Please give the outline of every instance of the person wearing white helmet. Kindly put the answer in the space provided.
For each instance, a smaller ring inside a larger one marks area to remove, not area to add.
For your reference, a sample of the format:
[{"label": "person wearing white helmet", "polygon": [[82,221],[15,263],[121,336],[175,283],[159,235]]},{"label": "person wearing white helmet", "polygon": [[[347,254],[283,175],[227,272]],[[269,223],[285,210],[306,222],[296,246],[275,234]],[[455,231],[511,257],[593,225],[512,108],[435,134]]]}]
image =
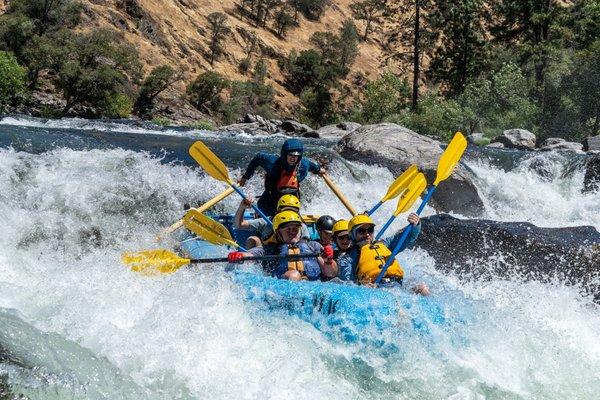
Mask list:
[{"label": "person wearing white helmet", "polygon": [[245,252],[235,251],[228,254],[229,263],[243,262],[244,257],[251,256],[278,255],[316,254],[319,256],[308,258],[299,259],[283,258],[281,260],[264,263],[263,268],[269,273],[281,279],[296,280],[318,280],[323,277],[334,278],[338,273],[337,265],[333,258],[333,246],[322,246],[319,242],[306,240],[301,237],[301,218],[295,211],[284,211],[275,215],[273,219],[273,226],[275,233],[272,238],[261,247],[255,247]]},{"label": "person wearing white helmet", "polygon": [[[368,215],[360,214],[353,217],[348,224],[348,230],[354,242],[353,247],[349,249],[347,253],[338,258],[339,272],[338,277],[342,280],[350,280],[362,284],[373,285],[381,270],[388,260],[392,253],[390,249],[394,249],[402,235],[402,230],[390,237],[378,242],[374,242],[374,232],[375,224]],[[404,272],[398,261],[394,260],[389,266],[381,283],[401,285],[404,277]],[[421,230],[420,219],[417,214],[411,213],[408,217],[408,222],[413,225],[412,230],[400,251],[413,246]],[[417,294],[429,295],[429,288],[422,283],[412,288]]]}]

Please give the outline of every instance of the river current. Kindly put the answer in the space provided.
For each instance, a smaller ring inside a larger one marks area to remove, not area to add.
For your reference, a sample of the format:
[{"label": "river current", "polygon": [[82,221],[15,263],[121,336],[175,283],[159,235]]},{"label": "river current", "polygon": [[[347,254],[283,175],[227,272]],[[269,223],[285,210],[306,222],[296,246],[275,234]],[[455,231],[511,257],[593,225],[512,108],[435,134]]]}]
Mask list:
[{"label": "river current", "polygon": [[[418,335],[388,333],[388,340],[403,350],[397,353],[383,352],[366,344],[335,342],[309,324],[287,315],[255,312],[218,264],[184,269],[165,277],[144,277],[130,271],[119,261],[122,251],[156,248],[155,234],[182,216],[183,205],[206,201],[227,187],[203,173],[186,153],[194,140],[202,140],[223,159],[235,180],[258,150],[278,151],[284,136],[264,138],[193,130],[160,128],[117,121],[103,122],[80,120],[47,121],[7,116],[0,120],[0,374],[13,392],[31,399],[303,399],[597,399],[600,392],[600,316],[598,306],[574,288],[558,282],[542,283],[503,279],[464,282],[451,274],[439,274],[431,257],[421,249],[404,251],[399,257],[410,280],[425,280],[444,304],[457,306],[468,320],[450,330],[435,332],[426,341]],[[468,168],[486,207],[481,217],[500,221],[527,221],[541,227],[593,226],[600,231],[600,193],[582,195],[584,155],[469,150],[461,162]],[[307,153],[327,162],[330,174],[358,210],[367,210],[383,195],[394,176],[385,168],[346,161],[331,153],[332,141],[306,139]],[[303,211],[347,218],[348,213],[318,177],[311,176],[304,183]],[[240,200],[232,195],[217,206],[216,211],[233,212]],[[389,201],[375,215],[376,223],[384,223],[395,207]],[[260,194],[262,180],[256,175],[246,188],[251,195]],[[390,229],[403,227],[407,216],[402,214]],[[175,244],[174,238],[159,245],[167,248]],[[424,216],[436,211],[426,207]]]}]

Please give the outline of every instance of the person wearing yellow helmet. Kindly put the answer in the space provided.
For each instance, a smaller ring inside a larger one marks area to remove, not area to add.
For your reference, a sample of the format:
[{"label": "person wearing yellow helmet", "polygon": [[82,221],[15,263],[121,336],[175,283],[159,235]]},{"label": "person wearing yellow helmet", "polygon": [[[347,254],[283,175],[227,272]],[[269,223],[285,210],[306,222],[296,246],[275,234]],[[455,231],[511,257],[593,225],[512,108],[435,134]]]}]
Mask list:
[{"label": "person wearing yellow helmet", "polygon": [[[372,285],[391,254],[403,233],[403,229],[392,236],[381,241],[374,242],[374,232],[375,224],[367,214],[360,214],[353,217],[348,223],[348,232],[355,244],[346,253],[338,258],[339,272],[338,277],[342,280],[351,280],[359,283]],[[382,281],[385,284],[401,284],[404,277],[404,272],[398,261],[394,260],[390,265]],[[400,251],[413,246],[421,230],[419,215],[412,213],[408,217],[408,222],[414,226],[411,233]],[[425,284],[419,284],[413,290],[418,293],[425,295],[429,294],[429,290]]]},{"label": "person wearing yellow helmet", "polygon": [[[245,230],[253,230],[256,234],[249,237],[246,242],[246,248],[250,248],[262,245],[263,242],[273,235],[273,228],[262,218],[244,219],[245,210],[252,205],[253,199],[249,198],[241,201],[239,206],[234,216],[233,224],[236,229]],[[277,211],[292,211],[299,213],[301,203],[296,195],[288,194],[281,197],[277,204]],[[306,225],[302,224],[302,237],[309,238],[310,234]]]},{"label": "person wearing yellow helmet", "polygon": [[273,242],[265,243],[264,246],[250,249],[246,252],[231,252],[228,256],[229,262],[234,263],[242,261],[245,256],[281,255],[320,254],[316,257],[293,260],[284,258],[278,261],[268,262],[262,265],[267,272],[281,279],[298,280],[317,280],[323,277],[332,278],[338,275],[337,263],[333,260],[333,249],[330,245],[324,247],[316,241],[310,241],[302,237],[301,232],[302,221],[300,215],[293,211],[288,210],[277,213],[273,219],[273,226],[275,233]]},{"label": "person wearing yellow helmet", "polygon": [[349,227],[349,221],[345,220],[338,220],[333,226],[332,232],[333,236],[333,240],[336,246],[334,253],[334,259],[336,260],[348,251],[353,245],[352,239],[350,238]]}]

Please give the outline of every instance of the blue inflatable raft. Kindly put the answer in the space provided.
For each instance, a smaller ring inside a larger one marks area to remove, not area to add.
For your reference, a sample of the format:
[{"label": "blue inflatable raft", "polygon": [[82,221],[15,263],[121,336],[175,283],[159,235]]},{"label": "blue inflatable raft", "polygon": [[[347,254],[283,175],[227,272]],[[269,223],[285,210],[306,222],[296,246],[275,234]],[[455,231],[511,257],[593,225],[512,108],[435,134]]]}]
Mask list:
[{"label": "blue inflatable raft", "polygon": [[[294,316],[310,323],[330,337],[350,342],[362,341],[379,342],[382,333],[407,327],[420,334],[429,334],[434,326],[442,326],[447,322],[443,309],[436,301],[434,297],[422,297],[400,287],[384,288],[373,288],[349,284],[325,282],[293,282],[264,275],[260,269],[243,265],[230,270],[232,280],[242,288],[248,300],[259,310],[281,313]],[[221,257],[227,254],[230,249],[222,246],[216,246],[196,237],[188,236],[180,242],[180,250],[186,257],[195,258]],[[243,243],[249,235],[249,231],[240,231],[233,229],[231,215],[224,216],[210,216],[227,227],[238,243]],[[312,234],[316,234],[313,227],[308,226]]]}]

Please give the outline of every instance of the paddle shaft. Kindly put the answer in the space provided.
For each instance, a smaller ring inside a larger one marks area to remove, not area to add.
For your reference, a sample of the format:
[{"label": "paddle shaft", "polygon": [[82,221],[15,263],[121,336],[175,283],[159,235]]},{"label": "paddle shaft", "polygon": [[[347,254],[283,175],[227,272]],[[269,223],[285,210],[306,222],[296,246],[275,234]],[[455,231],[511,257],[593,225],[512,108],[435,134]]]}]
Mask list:
[{"label": "paddle shaft", "polygon": [[[413,224],[409,224],[405,229],[401,237],[387,261],[377,277],[374,284],[379,284],[384,276],[387,270],[396,257],[413,228]],[[437,186],[432,185],[428,191],[425,198],[420,205],[416,212],[417,215],[421,215],[420,214],[431,197]]]},{"label": "paddle shaft", "polygon": [[379,201],[372,209],[367,212],[367,215],[371,216],[383,203],[383,201]]},{"label": "paddle shaft", "polygon": [[[320,253],[311,253],[309,254],[285,255],[272,255],[249,257],[245,257],[240,261],[274,261],[284,259],[290,259],[294,260],[299,259],[320,257]],[[199,263],[227,262],[229,261],[227,257],[223,257],[219,258],[195,259],[190,260],[190,264]]]},{"label": "paddle shaft", "polygon": [[331,179],[327,174],[323,174],[322,177],[327,185],[334,193],[347,209],[352,215],[353,216],[357,215],[357,211],[354,208],[350,203],[346,197],[342,194],[340,190]]},{"label": "paddle shaft", "polygon": [[[212,199],[195,209],[199,212],[203,212],[210,208],[234,192],[234,189],[231,187],[225,190]],[[184,220],[182,218],[167,228],[158,236],[159,240],[161,237],[171,233],[183,226]]]},{"label": "paddle shaft", "polygon": [[[269,226],[273,227],[272,221],[253,203],[251,203],[252,208],[267,222]],[[232,182],[228,182],[234,190],[245,200],[247,200],[247,196],[234,184]]]}]

